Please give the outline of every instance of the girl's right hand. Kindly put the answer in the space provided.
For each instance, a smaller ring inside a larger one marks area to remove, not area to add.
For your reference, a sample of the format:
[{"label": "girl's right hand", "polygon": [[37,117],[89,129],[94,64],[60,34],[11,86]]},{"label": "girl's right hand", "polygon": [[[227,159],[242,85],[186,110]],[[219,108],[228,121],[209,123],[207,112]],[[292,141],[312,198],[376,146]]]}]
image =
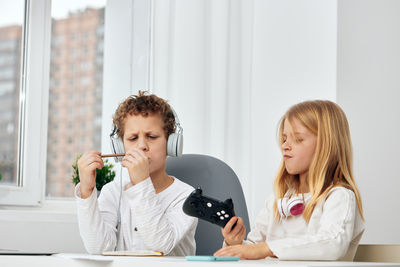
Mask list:
[{"label": "girl's right hand", "polygon": [[[246,232],[246,228],[244,225],[242,218],[236,216],[231,218],[224,228],[221,229],[225,242],[228,246],[237,245],[242,243],[245,237]],[[237,224],[234,226],[235,222]]]},{"label": "girl's right hand", "polygon": [[101,153],[96,151],[91,151],[83,154],[82,156],[78,161],[78,171],[80,179],[80,184],[81,198],[85,199],[89,197],[92,193],[96,184],[96,169],[100,169],[105,165],[101,157]]}]

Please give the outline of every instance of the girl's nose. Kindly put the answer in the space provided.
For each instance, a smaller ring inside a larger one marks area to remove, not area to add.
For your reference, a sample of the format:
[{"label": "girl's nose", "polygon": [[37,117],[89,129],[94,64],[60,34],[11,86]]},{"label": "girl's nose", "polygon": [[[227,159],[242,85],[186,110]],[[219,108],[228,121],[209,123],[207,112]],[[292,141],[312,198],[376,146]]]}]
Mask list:
[{"label": "girl's nose", "polygon": [[289,142],[288,141],[287,139],[283,144],[282,142],[282,150],[286,151],[291,150],[291,146]]}]

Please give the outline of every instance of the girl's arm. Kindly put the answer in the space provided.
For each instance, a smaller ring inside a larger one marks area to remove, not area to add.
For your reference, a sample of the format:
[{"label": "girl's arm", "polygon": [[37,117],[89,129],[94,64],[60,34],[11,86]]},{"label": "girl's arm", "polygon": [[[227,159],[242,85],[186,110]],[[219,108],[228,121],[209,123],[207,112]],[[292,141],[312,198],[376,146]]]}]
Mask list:
[{"label": "girl's arm", "polygon": [[257,217],[255,225],[252,230],[248,235],[247,240],[244,240],[242,244],[231,246],[226,246],[225,241],[223,247],[223,248],[215,252],[213,256],[235,256],[239,257],[243,259],[262,259],[269,256],[272,257],[276,257],[270,249],[266,242],[266,235],[268,227],[268,223],[272,214],[272,207],[274,202],[274,198],[273,194],[267,198],[265,205],[260,212]]},{"label": "girl's arm", "polygon": [[337,260],[345,256],[352,240],[355,223],[357,208],[355,197],[353,191],[340,187],[335,187],[329,194],[322,207],[316,207],[310,220],[307,233],[294,237],[280,239],[267,242],[271,250],[279,259],[286,260]]},{"label": "girl's arm", "polygon": [[264,206],[257,216],[255,224],[253,228],[249,233],[246,240],[244,240],[243,244],[254,244],[262,242],[266,242],[266,237],[267,233],[268,225],[271,219],[270,217],[273,216],[273,209],[272,209],[274,201],[274,196],[272,193],[267,199]]}]

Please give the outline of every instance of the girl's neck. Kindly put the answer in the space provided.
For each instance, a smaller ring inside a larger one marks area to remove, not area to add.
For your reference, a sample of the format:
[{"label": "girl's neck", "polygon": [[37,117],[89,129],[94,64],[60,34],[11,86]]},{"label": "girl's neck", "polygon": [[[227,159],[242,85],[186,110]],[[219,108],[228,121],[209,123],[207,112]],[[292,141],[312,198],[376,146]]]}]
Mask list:
[{"label": "girl's neck", "polygon": [[308,181],[308,172],[302,174],[300,174],[299,177],[300,185],[299,183],[298,193],[309,193],[310,191]]}]

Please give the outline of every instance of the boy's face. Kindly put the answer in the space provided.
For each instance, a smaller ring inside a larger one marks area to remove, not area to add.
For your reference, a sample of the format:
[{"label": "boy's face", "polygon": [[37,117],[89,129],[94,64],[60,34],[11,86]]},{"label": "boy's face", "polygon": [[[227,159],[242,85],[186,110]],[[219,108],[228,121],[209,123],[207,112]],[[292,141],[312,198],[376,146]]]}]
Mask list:
[{"label": "boy's face", "polygon": [[124,124],[124,132],[123,141],[126,152],[133,148],[137,148],[144,151],[149,161],[149,167],[150,175],[160,172],[165,171],[166,161],[166,151],[167,141],[163,127],[164,125],[160,115],[156,114],[150,114],[146,117],[139,115],[128,115]]}]

